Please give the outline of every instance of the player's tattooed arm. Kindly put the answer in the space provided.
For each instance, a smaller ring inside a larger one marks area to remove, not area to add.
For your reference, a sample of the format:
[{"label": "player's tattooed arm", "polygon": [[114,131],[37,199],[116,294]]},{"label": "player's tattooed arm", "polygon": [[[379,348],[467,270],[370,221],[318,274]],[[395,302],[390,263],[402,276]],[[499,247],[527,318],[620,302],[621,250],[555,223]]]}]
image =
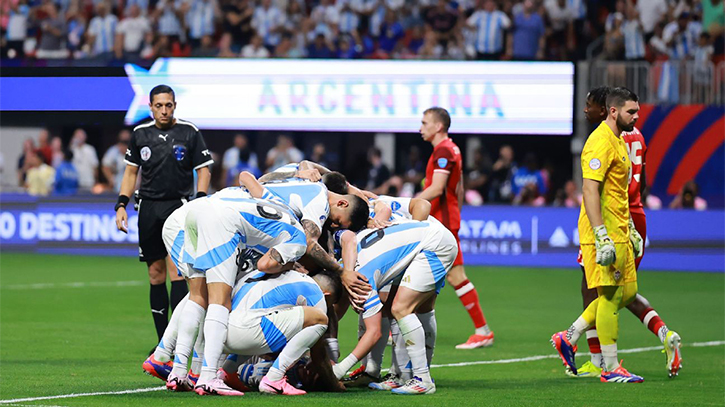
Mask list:
[{"label": "player's tattooed arm", "polygon": [[258,270],[269,274],[273,274],[280,273],[292,269],[295,263],[291,261],[285,264],[283,259],[279,252],[275,248],[271,248],[265,255],[261,257],[257,263]]},{"label": "player's tattooed arm", "polygon": [[278,181],[287,179],[295,177],[296,171],[281,171],[279,172],[272,172],[265,174],[258,179],[259,183],[264,183],[272,181]]},{"label": "player's tattooed arm", "polygon": [[307,250],[306,254],[310,256],[319,266],[325,269],[336,272],[341,272],[342,268],[323,248],[317,241],[321,233],[319,227],[312,222],[306,219],[301,220],[307,239]]}]

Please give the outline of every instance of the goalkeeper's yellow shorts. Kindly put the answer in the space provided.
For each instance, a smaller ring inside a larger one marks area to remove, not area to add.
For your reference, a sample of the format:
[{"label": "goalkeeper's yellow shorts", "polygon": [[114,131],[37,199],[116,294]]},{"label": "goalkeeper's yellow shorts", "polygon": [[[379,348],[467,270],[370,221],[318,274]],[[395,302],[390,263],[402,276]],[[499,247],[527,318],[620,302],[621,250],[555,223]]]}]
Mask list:
[{"label": "goalkeeper's yellow shorts", "polygon": [[581,244],[582,258],[582,263],[584,267],[588,287],[590,289],[602,286],[622,286],[626,283],[632,282],[636,282],[637,278],[632,244],[628,242],[626,243],[615,243],[616,259],[614,263],[608,266],[601,266],[596,263],[596,249],[594,244]]}]

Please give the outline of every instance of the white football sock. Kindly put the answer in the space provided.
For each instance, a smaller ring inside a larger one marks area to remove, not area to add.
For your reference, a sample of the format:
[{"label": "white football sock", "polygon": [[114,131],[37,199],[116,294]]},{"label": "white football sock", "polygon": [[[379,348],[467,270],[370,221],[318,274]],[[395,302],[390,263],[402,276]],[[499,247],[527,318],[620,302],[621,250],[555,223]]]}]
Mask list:
[{"label": "white football sock", "polygon": [[175,306],[177,311],[173,312],[168,325],[159,344],[154,352],[154,359],[161,362],[166,362],[170,361],[175,349],[181,316],[183,308],[190,298],[188,294]]},{"label": "white football sock", "polygon": [[317,324],[305,328],[291,338],[274,362],[266,376],[271,381],[277,381],[282,379],[289,368],[300,359],[301,356],[307,351],[320,339],[327,329],[327,325]]},{"label": "white football sock", "polygon": [[391,331],[393,338],[393,342],[391,371],[396,374],[402,379],[406,381],[412,378],[412,371],[410,365],[410,358],[407,351],[403,337],[400,332],[399,326],[396,320],[391,320]]},{"label": "white football sock", "polygon": [[610,345],[601,345],[602,352],[602,356],[604,361],[604,371],[611,372],[616,369],[619,365],[617,358],[617,343]]},{"label": "white football sock", "polygon": [[229,310],[222,305],[216,304],[210,304],[208,308],[204,329],[204,336],[205,342],[203,362],[201,374],[197,384],[207,383],[216,377],[216,373],[223,349],[224,343],[226,339],[229,315]]},{"label": "white football sock", "polygon": [[332,367],[333,372],[338,380],[342,378],[358,361],[357,357],[352,353],[349,355],[339,363]]},{"label": "white football sock", "polygon": [[[364,335],[366,331],[366,327],[364,323],[363,314],[361,313],[359,314],[358,323],[358,342]],[[361,365],[362,366],[366,366],[368,362],[369,353],[365,355],[359,360]]]},{"label": "white football sock", "polygon": [[567,331],[566,335],[572,345],[575,345],[581,336],[590,326],[580,315],[574,322]]},{"label": "white football sock", "polygon": [[366,372],[367,373],[375,377],[380,377],[381,366],[385,350],[390,333],[390,320],[384,316],[381,321],[381,338],[375,343],[367,357]]},{"label": "white football sock", "polygon": [[486,323],[483,327],[477,328],[475,330],[475,334],[480,335],[488,335],[492,332]]},{"label": "white football sock", "polygon": [[432,382],[427,363],[425,345],[425,334],[420,321],[416,314],[410,314],[398,320],[400,331],[405,341],[405,345],[412,364],[413,374],[421,379],[425,382]]},{"label": "white football sock", "polygon": [[[602,356],[601,351],[598,353],[591,353],[591,363],[600,368],[604,367],[603,366],[603,360]],[[596,338],[598,339],[598,335],[596,331],[596,329],[588,329],[586,332],[586,337],[587,339]]]},{"label": "white football sock", "polygon": [[204,347],[205,343],[204,338],[204,322],[203,318],[199,326],[199,330],[193,349],[193,353],[191,366],[190,371],[195,374],[199,376],[203,361]]},{"label": "white football sock", "polygon": [[179,377],[187,377],[188,361],[192,351],[192,347],[196,337],[197,331],[206,314],[206,310],[200,305],[193,301],[188,301],[182,309],[176,308],[177,312],[183,312],[180,317],[178,334],[175,351],[174,367],[172,372]]},{"label": "white football sock", "polygon": [[339,344],[337,338],[328,338],[324,340],[326,344],[326,349],[328,356],[333,362],[338,363],[340,355]]},{"label": "white football sock", "polygon": [[433,352],[434,354],[435,345],[437,334],[437,321],[435,315],[435,311],[433,310],[429,312],[422,314],[417,314],[423,328],[425,335],[425,342],[427,363],[429,367],[432,362]]}]

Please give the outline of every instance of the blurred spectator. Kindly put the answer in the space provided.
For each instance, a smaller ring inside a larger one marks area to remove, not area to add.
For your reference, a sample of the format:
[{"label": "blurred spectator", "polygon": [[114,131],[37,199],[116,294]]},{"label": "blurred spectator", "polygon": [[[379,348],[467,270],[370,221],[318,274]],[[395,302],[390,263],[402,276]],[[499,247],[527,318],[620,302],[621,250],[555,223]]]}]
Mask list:
[{"label": "blurred spectator", "polygon": [[568,180],[565,185],[564,188],[557,191],[553,206],[561,207],[572,208],[580,207],[582,198],[580,194],[576,185],[573,180]]},{"label": "blurred spectator", "polygon": [[292,33],[300,29],[306,17],[303,11],[301,3],[295,0],[289,1],[286,10],[286,18],[284,24],[284,28],[288,33]]},{"label": "blurred spectator", "polygon": [[333,53],[335,49],[334,45],[328,41],[322,33],[318,33],[314,38],[314,42],[307,47],[307,57],[313,59],[328,59],[333,57]]},{"label": "blurred spectator", "polygon": [[280,135],[277,139],[277,145],[268,151],[266,162],[267,170],[272,171],[284,165],[291,163],[299,163],[303,158],[303,153],[298,149],[294,145],[292,138],[286,135]]},{"label": "blurred spectator", "polygon": [[38,153],[34,151],[30,151],[26,156],[27,164],[27,174],[25,182],[25,188],[30,195],[37,196],[45,196],[49,195],[52,189],[55,178],[55,169],[52,167],[44,163]]},{"label": "blurred spectator", "polygon": [[249,0],[230,0],[223,3],[222,12],[224,16],[223,21],[223,32],[230,35],[230,50],[235,53],[240,53],[243,46],[247,45],[250,41],[255,32],[252,26],[252,20],[254,13],[253,3]]},{"label": "blurred spectator", "polygon": [[621,27],[624,42],[625,52],[625,59],[632,61],[639,61],[644,60],[646,50],[642,28],[636,8],[632,5],[628,5],[626,9],[626,17]]},{"label": "blurred spectator", "polygon": [[378,45],[380,50],[384,51],[388,55],[392,54],[396,49],[400,40],[404,37],[405,33],[403,28],[395,14],[392,10],[388,10],[385,15],[385,19],[381,27],[381,33]]},{"label": "blurred spectator", "polygon": [[192,50],[191,55],[193,57],[216,57],[219,53],[219,48],[215,47],[213,40],[211,36],[206,35],[201,38],[201,43],[199,47]]},{"label": "blurred spectator", "polygon": [[[254,169],[259,173],[259,165],[257,155],[250,150],[247,135],[240,133],[234,136],[233,146],[226,150],[223,156],[222,163],[224,173],[227,174],[229,170],[235,168],[240,165]],[[255,171],[251,171],[250,172],[255,173]]]},{"label": "blurred spectator", "polygon": [[71,149],[73,153],[73,163],[79,175],[79,187],[84,190],[90,190],[95,184],[97,180],[98,166],[98,159],[96,151],[94,147],[86,143],[87,135],[83,129],[76,129],[71,140]]},{"label": "blurred spectator", "polygon": [[532,153],[527,153],[524,159],[524,165],[513,171],[512,182],[512,192],[515,197],[521,194],[523,189],[530,184],[532,184],[536,187],[537,196],[545,194],[547,190],[545,182],[541,172],[538,168],[536,155]]},{"label": "blurred spectator", "polygon": [[260,5],[254,11],[252,22],[252,26],[262,38],[265,46],[274,47],[280,42],[280,33],[284,28],[285,16],[277,7],[273,5],[271,0],[262,0]]},{"label": "blurred spectator", "polygon": [[313,162],[317,163],[327,168],[331,167],[327,156],[325,144],[320,142],[321,143],[316,143],[313,147],[311,155],[309,156],[309,160]]},{"label": "blurred spectator", "polygon": [[481,196],[483,202],[483,197],[488,197],[489,195],[490,178],[492,173],[492,161],[483,147],[479,147],[474,151],[473,164],[466,174],[466,189],[475,190]]},{"label": "blurred spectator", "polygon": [[353,59],[358,57],[359,55],[356,49],[357,47],[355,46],[354,39],[348,35],[343,35],[338,42],[337,51],[336,57],[342,59]]},{"label": "blurred spectator", "polygon": [[615,3],[615,11],[608,14],[605,23],[605,30],[607,33],[611,31],[614,26],[614,22],[616,17],[620,16],[624,18],[627,6],[625,0],[617,0]]},{"label": "blurred spectator", "polygon": [[646,41],[649,41],[654,32],[654,30],[658,23],[664,20],[669,10],[666,0],[637,0],[637,10],[641,18],[642,26]]},{"label": "blurred spectator", "polygon": [[699,189],[695,181],[692,180],[685,183],[678,194],[670,204],[669,209],[684,209],[707,210],[707,201],[698,196]]},{"label": "blurred spectator", "polygon": [[76,59],[83,56],[81,49],[83,45],[83,40],[85,35],[86,25],[86,20],[82,12],[79,10],[78,3],[74,2],[68,10],[66,14],[67,28],[67,47]]},{"label": "blurred spectator", "polygon": [[538,190],[536,185],[532,183],[529,183],[525,185],[515,197],[512,203],[515,205],[530,206],[540,207],[545,205],[545,200]]},{"label": "blurred spectator", "polygon": [[723,5],[723,0],[701,0],[702,12],[702,29],[708,32],[714,41],[713,46],[715,55],[722,56],[725,52],[725,8]]},{"label": "blurred spectator", "polygon": [[56,136],[51,139],[50,147],[52,154],[52,158],[50,163],[53,167],[57,169],[61,162],[63,161],[64,157],[62,142],[61,137]]},{"label": "blurred spectator", "polygon": [[313,8],[310,17],[312,21],[316,24],[325,24],[329,26],[337,25],[340,17],[338,7],[335,5],[333,0],[320,0],[318,5]]},{"label": "blurred spectator", "polygon": [[356,34],[359,27],[360,19],[358,15],[352,8],[350,2],[344,2],[340,7],[339,25],[338,26],[341,33],[346,34]]},{"label": "blurred spectator", "polygon": [[200,48],[202,44],[202,38],[207,36],[211,37],[215,31],[215,23],[220,20],[221,12],[217,0],[188,0],[191,4],[189,9],[185,17],[185,23],[189,29],[189,39],[192,50]]},{"label": "blurred spectator", "polygon": [[712,91],[713,67],[711,62],[714,52],[714,48],[710,43],[710,34],[707,32],[701,32],[698,42],[693,53],[694,61],[694,72],[693,76],[694,82],[693,96],[694,98],[693,102],[709,104],[713,102],[711,97]]},{"label": "blurred spectator", "polygon": [[78,173],[72,162],[73,158],[73,153],[68,149],[63,150],[64,158],[60,165],[55,170],[55,178],[54,193],[57,195],[73,195],[77,193],[78,187]]},{"label": "blurred spectator", "polygon": [[440,59],[443,55],[443,47],[439,43],[437,34],[433,31],[429,31],[425,34],[425,38],[423,43],[419,50],[418,56],[422,59]]},{"label": "blurred spectator", "polygon": [[654,32],[649,41],[650,49],[652,50],[653,56],[655,60],[662,60],[668,58],[668,49],[667,45],[663,39],[663,31],[665,24],[660,22],[656,27]]},{"label": "blurred spectator", "polygon": [[404,183],[413,185],[413,189],[420,189],[420,185],[425,173],[425,167],[421,158],[420,149],[416,146],[411,146],[404,161]]},{"label": "blurred spectator", "polygon": [[251,39],[250,43],[242,48],[241,56],[245,58],[267,58],[271,56],[267,48],[264,48],[262,38],[258,35],[254,35]]},{"label": "blurred spectator", "polygon": [[511,181],[513,173],[516,169],[516,165],[514,161],[514,152],[510,145],[505,145],[500,148],[498,158],[492,167],[491,182],[489,193],[489,202],[509,202],[513,199]]},{"label": "blurred spectator", "polygon": [[513,32],[511,42],[512,50],[511,54],[515,60],[530,60],[543,59],[544,55],[545,39],[545,28],[543,18],[535,9],[534,0],[524,0],[522,10],[514,15]]},{"label": "blurred spectator", "polygon": [[158,35],[162,37],[170,37],[165,40],[170,43],[179,39],[182,34],[182,27],[180,18],[182,17],[181,0],[159,0],[156,4],[156,9],[154,15],[154,19],[157,25]]},{"label": "blurred spectator", "polygon": [[692,17],[687,13],[683,13],[678,16],[677,21],[673,21],[666,25],[663,32],[663,39],[669,50],[670,59],[683,60],[691,56],[698,38],[694,36],[695,31],[688,29]]},{"label": "blurred spectator", "polygon": [[117,142],[106,151],[101,161],[102,167],[102,171],[110,189],[118,193],[120,190],[121,182],[126,166],[124,159],[127,151],[131,136],[131,133],[125,129],[119,132]]},{"label": "blurred spectator", "polygon": [[125,0],[125,9],[123,13],[124,17],[128,15],[132,14],[132,8],[137,6],[142,16],[147,16],[149,7],[149,0]]},{"label": "blurred spectator", "polygon": [[370,167],[365,189],[377,193],[383,193],[388,191],[381,191],[380,188],[390,177],[391,173],[387,166],[383,163],[380,149],[376,147],[371,147],[368,151],[368,160]]},{"label": "blurred spectator", "polygon": [[120,59],[123,58],[134,61],[140,58],[142,49],[146,35],[151,32],[151,26],[150,22],[146,16],[141,14],[141,10],[138,5],[134,4],[128,8],[128,15],[118,25],[116,42],[122,46],[116,46],[116,57]]},{"label": "blurred spectator", "polygon": [[623,16],[621,13],[615,13],[611,29],[605,34],[604,55],[607,60],[621,60],[624,49],[624,36],[622,32]]},{"label": "blurred spectator", "polygon": [[505,31],[511,26],[511,22],[508,16],[501,11],[496,9],[496,3],[492,0],[478,0],[478,6],[475,11],[467,20],[467,25],[475,29],[475,41],[476,59],[481,60],[499,60],[503,53]]},{"label": "blurred spectator", "polygon": [[18,159],[17,168],[18,186],[24,186],[25,184],[28,169],[30,168],[30,162],[28,158],[33,153],[35,153],[35,144],[32,138],[27,138],[23,143],[23,149]]},{"label": "blurred spectator", "polygon": [[47,164],[52,164],[53,158],[53,152],[49,142],[50,135],[48,129],[42,129],[39,134],[38,141],[38,146],[37,151],[40,155],[41,159]]},{"label": "blurred spectator", "polygon": [[554,58],[560,60],[567,60],[569,51],[573,50],[573,40],[574,36],[573,25],[574,15],[572,10],[568,5],[566,0],[546,0],[544,4],[551,27],[551,31],[547,48]]},{"label": "blurred spectator", "polygon": [[59,7],[57,3],[45,3],[43,8],[47,15],[40,23],[41,33],[41,37],[36,56],[38,58],[45,58],[49,59],[58,58],[67,58],[69,54],[68,50],[65,46],[64,42],[66,37],[66,27],[65,18],[59,15]]},{"label": "blurred spectator", "polygon": [[104,0],[96,4],[96,16],[92,18],[89,24],[87,34],[87,42],[90,46],[91,54],[100,61],[110,61],[113,56],[116,27],[118,23],[118,18],[114,15],[110,13],[109,6]]},{"label": "blurred spectator", "polygon": [[436,7],[428,8],[423,17],[425,22],[431,27],[437,38],[443,45],[455,34],[453,29],[457,26],[458,15],[457,11],[450,6],[447,0],[438,0]]},{"label": "blurred spectator", "polygon": [[5,47],[6,49],[3,55],[9,58],[23,58],[25,55],[24,46],[27,35],[29,17],[30,13],[30,8],[27,3],[27,0],[8,0],[9,8],[7,15],[7,25],[4,31],[6,39]]},{"label": "blurred spectator", "polygon": [[233,44],[232,35],[228,33],[224,33],[221,38],[219,42],[219,51],[216,57],[225,58],[231,58],[239,56],[234,52],[234,48]]}]

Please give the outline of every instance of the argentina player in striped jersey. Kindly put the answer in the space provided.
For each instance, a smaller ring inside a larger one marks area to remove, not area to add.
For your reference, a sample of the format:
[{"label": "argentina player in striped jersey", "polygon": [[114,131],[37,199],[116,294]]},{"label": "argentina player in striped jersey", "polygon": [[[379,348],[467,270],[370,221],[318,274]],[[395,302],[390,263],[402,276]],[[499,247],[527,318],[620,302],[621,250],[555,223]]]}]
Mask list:
[{"label": "argentina player in striped jersey", "polygon": [[280,352],[278,356],[265,376],[259,384],[259,391],[272,394],[301,395],[306,391],[296,389],[287,382],[285,375],[287,370],[295,364],[297,360],[319,340],[327,329],[327,309],[324,293],[312,278],[295,271],[288,271],[278,274],[269,274],[261,272],[251,273],[243,279],[243,283],[236,286],[232,301],[232,309],[229,319],[229,327],[225,344],[225,352],[238,355],[227,360],[224,371],[236,373],[238,365],[253,356]]},{"label": "argentina player in striped jersey", "polygon": [[[430,394],[435,392],[435,385],[430,377],[429,366],[435,339],[435,322],[428,325],[433,331],[427,332],[416,314],[429,314],[433,309],[437,293],[443,286],[446,274],[451,267],[457,253],[455,239],[445,227],[434,222],[399,219],[390,226],[380,229],[367,229],[355,235],[348,231],[337,232],[335,237],[344,250],[352,246],[357,248],[357,272],[366,277],[371,286],[372,290],[363,306],[362,312],[366,331],[351,354],[332,369],[340,379],[353,365],[370,351],[381,335],[380,329],[382,304],[377,291],[401,277],[400,288],[392,301],[391,312],[397,322],[411,361],[414,377],[403,385],[392,390],[397,394]],[[431,349],[427,355],[426,348]]]}]

